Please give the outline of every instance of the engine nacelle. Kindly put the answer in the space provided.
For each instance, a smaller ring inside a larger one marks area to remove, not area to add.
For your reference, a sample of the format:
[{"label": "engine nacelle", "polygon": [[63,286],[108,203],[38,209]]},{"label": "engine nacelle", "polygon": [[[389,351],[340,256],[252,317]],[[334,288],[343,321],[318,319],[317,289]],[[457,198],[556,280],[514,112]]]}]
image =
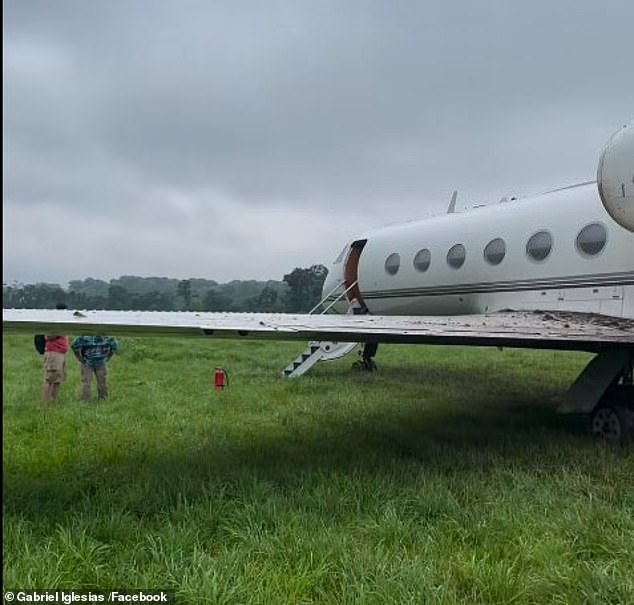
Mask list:
[{"label": "engine nacelle", "polygon": [[597,183],[601,199],[605,208],[612,218],[619,224],[630,231],[634,232],[634,120],[615,133],[606,146],[599,161],[597,173]]}]

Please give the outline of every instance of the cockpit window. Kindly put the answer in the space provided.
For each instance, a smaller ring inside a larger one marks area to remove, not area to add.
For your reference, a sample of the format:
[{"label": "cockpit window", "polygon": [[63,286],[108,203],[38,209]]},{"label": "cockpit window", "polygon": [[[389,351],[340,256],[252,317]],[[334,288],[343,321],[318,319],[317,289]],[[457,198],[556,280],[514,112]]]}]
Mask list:
[{"label": "cockpit window", "polygon": [[335,260],[333,264],[336,264],[341,263],[349,247],[347,243]]}]

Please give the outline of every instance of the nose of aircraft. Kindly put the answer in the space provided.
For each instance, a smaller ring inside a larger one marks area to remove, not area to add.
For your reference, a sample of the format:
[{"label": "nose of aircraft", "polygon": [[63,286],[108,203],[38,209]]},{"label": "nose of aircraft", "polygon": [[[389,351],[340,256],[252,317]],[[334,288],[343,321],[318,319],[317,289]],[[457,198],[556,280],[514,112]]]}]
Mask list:
[{"label": "nose of aircraft", "polygon": [[339,296],[343,287],[343,273],[341,264],[333,264],[330,269],[323,285],[322,292],[322,298],[324,307],[333,302],[334,298]]},{"label": "nose of aircraft", "polygon": [[[322,288],[322,310],[327,308],[335,302],[335,300],[340,298],[345,288],[344,283],[344,265],[343,260],[349,245],[346,245],[342,251],[332,264],[327,275]],[[337,311],[342,312],[338,308]]]}]

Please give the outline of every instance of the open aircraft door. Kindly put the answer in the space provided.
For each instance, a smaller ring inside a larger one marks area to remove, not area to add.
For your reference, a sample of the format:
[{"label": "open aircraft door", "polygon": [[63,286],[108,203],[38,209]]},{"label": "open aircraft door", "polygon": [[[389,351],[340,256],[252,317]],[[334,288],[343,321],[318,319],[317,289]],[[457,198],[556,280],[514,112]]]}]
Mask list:
[{"label": "open aircraft door", "polygon": [[351,244],[346,258],[344,262],[344,283],[347,294],[347,298],[350,303],[355,298],[363,308],[365,306],[358,283],[358,269],[361,253],[368,240],[357,240]]}]

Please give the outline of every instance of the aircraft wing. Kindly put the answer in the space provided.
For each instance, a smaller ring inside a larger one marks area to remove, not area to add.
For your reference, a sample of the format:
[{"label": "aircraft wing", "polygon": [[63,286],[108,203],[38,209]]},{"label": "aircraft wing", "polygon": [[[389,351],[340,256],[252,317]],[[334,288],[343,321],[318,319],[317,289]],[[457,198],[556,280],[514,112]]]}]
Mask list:
[{"label": "aircraft wing", "polygon": [[87,334],[96,333],[120,336],[128,335],[145,336],[191,336],[220,338],[355,342],[447,344],[594,351],[634,347],[634,320],[593,314],[552,311],[536,312],[506,311],[480,315],[446,316],[309,315],[305,314],[102,311],[3,309],[3,327],[6,332]]}]

